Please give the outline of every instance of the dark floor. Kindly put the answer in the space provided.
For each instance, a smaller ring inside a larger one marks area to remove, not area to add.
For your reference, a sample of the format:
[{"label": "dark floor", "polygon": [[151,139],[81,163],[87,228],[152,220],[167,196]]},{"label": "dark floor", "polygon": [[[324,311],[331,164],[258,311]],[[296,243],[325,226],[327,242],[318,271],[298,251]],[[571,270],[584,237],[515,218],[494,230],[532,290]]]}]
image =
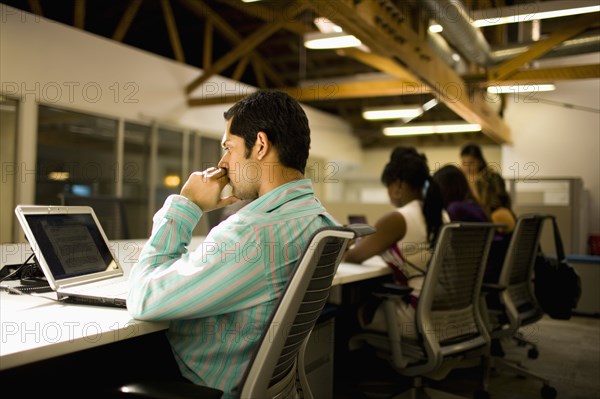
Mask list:
[{"label": "dark floor", "polygon": [[[528,348],[521,347],[510,341],[502,343],[507,359],[520,361],[529,371],[547,378],[552,386],[557,389],[559,399],[600,399],[600,317],[575,316],[567,321],[550,319],[546,317],[534,325],[521,332],[538,345],[539,355],[538,359],[528,359],[527,354]],[[369,353],[362,353],[344,361],[345,365],[336,365],[336,380],[334,399],[387,399],[407,389],[412,382],[406,378],[399,376],[385,364]],[[507,371],[492,371],[489,386],[489,391],[492,399],[536,399],[541,398],[542,383],[538,380],[516,376]],[[435,382],[430,386],[470,398],[478,387],[478,368],[454,370],[444,381]]]}]

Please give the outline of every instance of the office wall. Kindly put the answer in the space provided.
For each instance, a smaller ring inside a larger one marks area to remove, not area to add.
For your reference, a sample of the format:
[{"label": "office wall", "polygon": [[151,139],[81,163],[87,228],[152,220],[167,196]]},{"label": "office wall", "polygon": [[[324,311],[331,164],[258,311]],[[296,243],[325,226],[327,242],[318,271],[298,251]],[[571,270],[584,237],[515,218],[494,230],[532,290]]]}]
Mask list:
[{"label": "office wall", "polygon": [[[460,167],[460,148],[456,146],[440,146],[436,147],[428,146],[417,147],[418,151],[426,155],[432,173],[448,163],[452,163]],[[379,177],[385,165],[389,160],[392,148],[379,148],[381,149],[366,150],[364,156],[364,165],[361,169],[361,173],[373,176]],[[501,158],[501,147],[493,145],[482,145],[481,147],[487,162],[491,165],[502,165]]]},{"label": "office wall", "polygon": [[[389,203],[387,192],[380,182],[381,173],[385,165],[389,160],[392,148],[378,148],[364,151],[363,164],[350,170],[343,176],[342,183],[340,191],[343,193],[329,199],[335,201],[342,201],[342,197],[346,197],[349,202],[365,202],[383,204]],[[427,156],[429,166],[432,173],[448,163],[460,166],[460,148],[456,146],[421,146],[416,149]],[[502,169],[501,152],[501,147],[496,145],[483,145],[482,150],[487,162],[498,169]],[[400,140],[397,145],[403,145]]]},{"label": "office wall", "polygon": [[[36,102],[135,121],[150,122],[154,120],[198,130],[209,136],[221,137],[224,130],[223,113],[231,104],[189,108],[184,88],[201,74],[201,70],[64,25],[0,4],[0,60],[1,82],[0,93],[21,99],[24,105],[20,119],[27,122],[19,132],[21,160],[26,159],[26,167],[32,170],[35,163],[35,123],[37,116],[33,106]],[[304,107],[309,118],[312,134],[311,156],[324,161],[324,170],[329,164],[342,165],[355,164],[361,161],[360,142],[351,134],[349,125],[341,119],[309,107]],[[249,87],[223,77],[213,77],[193,93],[194,97],[225,94],[246,93],[252,91]],[[30,179],[23,185],[31,188],[22,192],[17,201],[33,201],[33,184]]]},{"label": "office wall", "polygon": [[[511,145],[504,145],[502,151],[502,160],[505,167],[513,165],[519,170],[521,179],[534,171],[534,176],[545,177],[581,177],[588,199],[588,229],[590,233],[600,233],[600,79],[564,81],[556,82],[556,91],[536,94],[530,102],[518,101],[512,97],[507,103],[505,118],[512,130],[513,141]],[[577,57],[580,64],[600,64],[600,52],[593,55]],[[505,175],[513,177],[512,172],[505,170]],[[546,66],[561,65],[556,61]],[[524,169],[527,163],[535,168]]]}]

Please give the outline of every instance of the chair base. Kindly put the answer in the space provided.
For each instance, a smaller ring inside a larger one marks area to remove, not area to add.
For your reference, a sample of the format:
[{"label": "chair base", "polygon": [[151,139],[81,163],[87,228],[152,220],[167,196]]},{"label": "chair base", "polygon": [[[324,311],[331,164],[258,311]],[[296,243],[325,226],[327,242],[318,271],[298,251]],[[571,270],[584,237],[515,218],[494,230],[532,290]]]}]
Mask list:
[{"label": "chair base", "polygon": [[528,352],[527,354],[528,358],[532,359],[536,359],[539,355],[539,352],[536,344],[526,339],[525,339],[524,335],[520,332],[519,332],[514,336],[512,337],[514,341],[516,341],[518,345],[522,347],[529,346]]},{"label": "chair base", "polygon": [[516,374],[520,376],[533,379],[542,382],[541,395],[542,399],[555,399],[557,396],[557,390],[550,385],[550,381],[543,377],[533,373],[516,363],[503,359],[494,358],[492,362],[492,368],[493,368],[499,371],[505,370]]},{"label": "chair base", "polygon": [[494,358],[492,362],[493,362],[491,367],[499,371],[504,370],[514,373],[520,376],[534,379],[540,381],[545,385],[549,385],[550,384],[549,380],[539,375],[533,373],[529,371],[523,367],[513,362],[504,359],[498,358]]}]

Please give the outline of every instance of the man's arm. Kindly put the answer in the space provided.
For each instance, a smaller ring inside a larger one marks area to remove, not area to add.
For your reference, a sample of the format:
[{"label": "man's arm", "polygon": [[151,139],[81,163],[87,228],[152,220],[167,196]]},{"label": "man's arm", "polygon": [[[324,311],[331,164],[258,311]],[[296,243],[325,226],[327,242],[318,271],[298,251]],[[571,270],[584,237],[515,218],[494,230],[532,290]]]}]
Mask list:
[{"label": "man's arm", "polygon": [[[264,278],[264,263],[259,261],[256,251],[257,239],[253,229],[240,225],[225,232],[213,229],[200,248],[192,252],[187,250],[193,230],[205,210],[218,208],[237,201],[236,197],[220,198],[220,193],[228,181],[224,169],[209,168],[205,172],[194,172],[182,188],[182,195],[173,195],[168,198],[163,207],[154,217],[151,237],[145,245],[136,264],[130,274],[130,292],[127,303],[128,309],[134,317],[149,320],[165,320],[201,317],[235,311],[256,303],[266,282]],[[254,256],[254,262],[249,261],[248,256]]]},{"label": "man's arm", "polygon": [[139,259],[130,274],[130,293],[126,304],[133,317],[146,320],[164,320],[196,318],[236,311],[253,305],[268,298],[264,298],[264,286],[267,282],[265,277],[264,262],[260,261],[260,250],[253,230],[249,228],[232,229],[225,232],[213,231],[199,248],[192,252],[188,252],[186,247],[189,243],[194,226],[200,218],[202,212],[183,196],[173,195],[167,199],[163,208],[155,215],[153,233],[143,249]]}]

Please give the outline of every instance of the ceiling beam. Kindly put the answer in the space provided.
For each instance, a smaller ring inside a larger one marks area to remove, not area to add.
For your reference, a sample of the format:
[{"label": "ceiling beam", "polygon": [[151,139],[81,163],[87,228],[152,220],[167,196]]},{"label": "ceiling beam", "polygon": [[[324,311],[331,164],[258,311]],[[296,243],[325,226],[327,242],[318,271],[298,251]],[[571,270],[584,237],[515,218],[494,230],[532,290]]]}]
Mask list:
[{"label": "ceiling beam", "polygon": [[495,67],[489,69],[488,74],[490,80],[500,80],[509,76],[522,66],[538,58],[547,53],[559,44],[583,31],[589,26],[597,21],[598,17],[595,12],[589,14],[585,14],[574,20],[571,24],[552,33],[549,37],[534,44],[525,52]]},{"label": "ceiling beam", "polygon": [[236,67],[232,76],[232,80],[240,81],[241,78],[243,74],[246,69],[249,62],[249,56],[247,55],[243,57],[242,57],[240,61],[238,63]]},{"label": "ceiling beam", "polygon": [[355,48],[349,48],[347,49],[340,50],[340,54],[354,59],[364,64],[372,67],[383,72],[385,72],[405,82],[413,82],[418,85],[422,84],[415,76],[399,64],[389,58],[378,55],[373,53],[369,53]]},{"label": "ceiling beam", "polygon": [[337,83],[334,80],[328,83],[314,84],[305,87],[283,88],[276,89],[285,92],[302,102],[309,102],[330,101],[342,99],[408,95],[413,95],[431,93],[431,89],[427,86],[398,80],[390,80],[372,81]]},{"label": "ceiling beam", "polygon": [[262,89],[267,89],[268,86],[263,72],[260,66],[256,64],[253,64],[253,67],[257,81],[258,87]]},{"label": "ceiling beam", "polygon": [[[298,101],[303,102],[333,101],[343,99],[380,97],[424,94],[433,92],[428,86],[399,80],[392,80],[385,79],[381,80],[369,80],[358,82],[343,82],[337,83],[333,80],[326,82],[311,84],[305,87],[283,87],[276,90],[288,93]],[[212,97],[192,98],[188,99],[188,106],[200,106],[233,103],[244,97],[245,95],[222,95]]]},{"label": "ceiling beam", "polygon": [[308,32],[309,30],[306,25],[298,21],[290,20],[289,13],[290,8],[286,7],[280,9],[278,8],[267,7],[263,6],[258,3],[244,3],[238,0],[220,0],[220,2],[226,4],[231,7],[243,12],[248,15],[267,22],[271,22],[282,19],[287,19],[288,21],[283,28],[289,31],[297,34],[301,36]]},{"label": "ceiling beam", "polygon": [[510,142],[510,129],[500,116],[485,102],[485,95],[478,88],[476,93],[473,88],[467,86],[460,76],[447,65],[430,49],[424,36],[417,34],[409,25],[407,20],[391,1],[363,2],[356,4],[351,0],[302,0],[307,4],[319,15],[325,16],[340,26],[347,32],[357,37],[375,54],[395,60],[405,66],[420,80],[432,88],[438,98],[457,114],[470,123],[479,123],[482,127],[482,131],[499,144]]},{"label": "ceiling beam", "polygon": [[[298,7],[298,5],[293,3],[289,7],[275,8],[273,7],[269,8],[256,3],[250,4],[243,3],[238,0],[221,0],[221,2],[231,7],[248,15],[262,20],[268,22],[284,19],[288,21],[282,28],[298,35],[301,37],[309,30],[305,24],[295,20],[290,20],[290,10],[294,9],[290,7]],[[267,83],[265,79],[264,67],[259,63],[253,62],[253,67],[257,81],[258,86],[262,88],[267,88]]]},{"label": "ceiling beam", "polygon": [[493,85],[522,84],[547,83],[553,81],[582,79],[595,79],[600,78],[600,64],[593,64],[589,65],[585,65],[545,68],[519,70],[505,79],[493,81],[491,80],[479,84],[480,87],[485,87]]},{"label": "ceiling beam", "polygon": [[214,25],[212,19],[207,19],[205,25],[204,33],[203,60],[203,69],[209,69],[212,63],[213,41],[213,37]]},{"label": "ceiling beam", "polygon": [[85,0],[75,0],[74,7],[74,26],[77,28],[84,30],[85,28],[85,20],[86,4]]},{"label": "ceiling beam", "polygon": [[112,39],[120,42],[123,40],[137,13],[143,0],[131,0],[119,22],[113,34]]},{"label": "ceiling beam", "polygon": [[189,94],[213,76],[220,73],[242,57],[249,53],[266,39],[281,28],[285,24],[284,20],[272,23],[267,23],[255,31],[233,49],[213,64],[210,69],[206,70],[202,74],[186,87],[186,93]]},{"label": "ceiling beam", "polygon": [[[287,88],[276,89],[289,93],[299,101],[310,102],[321,102],[357,98],[371,98],[392,96],[415,95],[433,93],[429,86],[412,81],[406,81],[391,79],[368,80],[360,82],[342,82],[336,83],[336,79],[312,83],[305,87]],[[509,80],[493,81],[481,81],[486,75],[471,75],[464,78],[481,89],[493,85],[522,84],[530,84],[561,80],[600,78],[600,64],[578,66],[546,68],[520,71],[512,75]],[[200,106],[233,103],[244,97],[243,95],[227,95],[208,98],[192,98],[187,102],[191,106]]]},{"label": "ceiling beam", "polygon": [[180,62],[185,63],[185,59],[184,52],[182,47],[180,38],[178,32],[177,25],[173,13],[170,2],[170,0],[161,0],[161,6],[166,24],[170,42],[175,56],[175,59]]},{"label": "ceiling beam", "polygon": [[[217,13],[200,0],[179,0],[179,2],[191,12],[197,16],[211,21],[223,36],[233,45],[238,45],[243,39],[237,31],[233,28]],[[278,86],[284,86],[285,82],[279,76],[268,64],[267,65],[257,53],[251,53],[251,63],[258,63],[267,77]]]},{"label": "ceiling beam", "polygon": [[43,16],[43,11],[40,3],[39,0],[28,0],[28,3],[31,10],[34,14],[41,16]]}]

